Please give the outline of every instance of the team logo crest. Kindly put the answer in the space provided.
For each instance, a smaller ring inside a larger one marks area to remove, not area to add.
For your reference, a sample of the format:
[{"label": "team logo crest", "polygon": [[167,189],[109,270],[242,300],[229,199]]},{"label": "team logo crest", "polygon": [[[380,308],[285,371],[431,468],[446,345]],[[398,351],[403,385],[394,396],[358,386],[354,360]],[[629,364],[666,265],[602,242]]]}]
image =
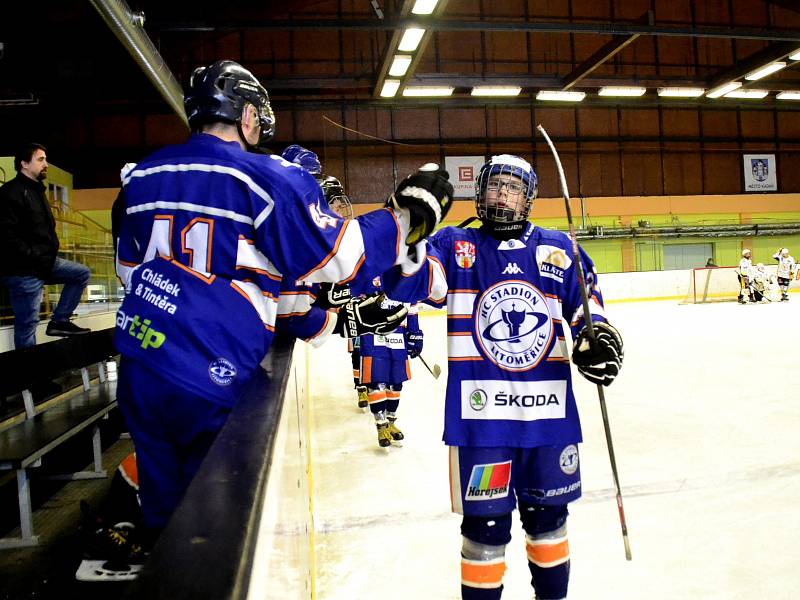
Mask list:
[{"label": "team logo crest", "polygon": [[572,475],[577,471],[579,462],[578,451],[576,445],[570,444],[564,448],[560,455],[559,461],[562,472],[568,475]]},{"label": "team logo crest", "polygon": [[534,368],[540,361],[549,347],[554,334],[554,329],[544,295],[535,287],[528,282],[516,280],[510,280],[496,284],[485,291],[478,301],[475,322],[477,337],[482,350],[486,357],[502,369],[512,371],[524,371]]},{"label": "team logo crest", "polygon": [[232,383],[237,374],[236,367],[227,359],[221,357],[216,359],[209,364],[208,371],[210,379],[216,384],[222,386],[226,386]]},{"label": "team logo crest", "polygon": [[758,158],[760,159],[751,159],[751,168],[754,179],[759,182],[763,182],[767,180],[769,173],[768,161]]},{"label": "team logo crest", "polygon": [[468,241],[457,240],[455,243],[455,251],[456,261],[459,266],[466,269],[471,267],[474,265],[476,257],[476,248],[474,244]]}]

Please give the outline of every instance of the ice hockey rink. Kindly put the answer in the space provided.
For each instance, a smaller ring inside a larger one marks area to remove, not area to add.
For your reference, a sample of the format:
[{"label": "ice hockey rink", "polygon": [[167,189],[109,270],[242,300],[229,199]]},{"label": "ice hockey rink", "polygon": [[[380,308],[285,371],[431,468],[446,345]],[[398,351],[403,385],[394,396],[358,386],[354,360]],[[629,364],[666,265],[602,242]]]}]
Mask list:
[{"label": "ice hockey rink", "polygon": [[[572,564],[570,599],[659,599],[691,598],[709,600],[796,599],[800,591],[800,522],[797,505],[800,494],[800,395],[797,391],[800,331],[800,294],[792,294],[791,302],[741,306],[733,302],[682,306],[675,301],[612,303],[606,308],[625,341],[625,362],[618,380],[605,390],[633,558],[626,562],[596,388],[573,373],[585,440],[581,447],[583,498],[572,506],[568,525]],[[314,527],[314,590],[320,600],[459,599],[460,516],[450,513],[447,451],[441,440],[446,369],[446,316],[440,311],[429,311],[421,316],[427,363],[442,365],[443,375],[435,381],[419,360],[412,361],[412,380],[403,388],[398,424],[406,435],[403,448],[379,449],[371,415],[356,408],[346,347],[338,338],[310,352],[312,488]],[[512,541],[507,548],[504,599],[533,599],[525,556],[524,535],[515,512]]]}]

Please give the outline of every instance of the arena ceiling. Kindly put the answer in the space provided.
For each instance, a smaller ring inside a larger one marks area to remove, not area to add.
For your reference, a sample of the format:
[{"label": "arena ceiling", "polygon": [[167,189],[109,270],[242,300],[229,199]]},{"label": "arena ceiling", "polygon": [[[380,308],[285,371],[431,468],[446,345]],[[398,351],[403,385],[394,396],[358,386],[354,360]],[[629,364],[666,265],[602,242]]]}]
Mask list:
[{"label": "arena ceiling", "polygon": [[[800,1],[778,0],[440,0],[430,15],[414,14],[415,0],[290,0],[279,2],[130,0],[124,7],[141,16],[134,27],[151,40],[158,59],[180,91],[194,67],[221,58],[235,59],[254,71],[270,92],[274,105],[297,107],[323,107],[337,104],[399,106],[539,103],[539,92],[583,92],[582,105],[651,106],[655,104],[760,107],[771,104],[791,111],[800,101],[778,99],[779,92],[800,92],[800,60],[791,59],[800,49]],[[52,134],[67,143],[92,116],[140,116],[173,112],[170,104],[101,16],[100,5],[120,5],[119,0],[53,1],[5,7],[0,40],[0,124],[7,133],[0,146],[28,131],[38,138]],[[740,84],[738,91],[761,90],[764,98],[708,97],[709,91],[731,82]],[[473,88],[490,85],[520,89],[514,96],[474,97]],[[609,97],[598,94],[603,87],[638,87],[645,91],[636,97]],[[414,51],[397,48],[409,27],[425,31]],[[694,88],[704,92],[692,98],[662,97],[660,88]],[[403,95],[410,89],[443,87],[449,95],[433,98]],[[396,55],[406,56],[407,72],[397,76],[388,74]],[[782,69],[758,79],[746,79],[764,66],[783,65]],[[386,79],[398,82],[394,95],[380,96]],[[90,132],[81,138],[90,146],[98,133]]]}]

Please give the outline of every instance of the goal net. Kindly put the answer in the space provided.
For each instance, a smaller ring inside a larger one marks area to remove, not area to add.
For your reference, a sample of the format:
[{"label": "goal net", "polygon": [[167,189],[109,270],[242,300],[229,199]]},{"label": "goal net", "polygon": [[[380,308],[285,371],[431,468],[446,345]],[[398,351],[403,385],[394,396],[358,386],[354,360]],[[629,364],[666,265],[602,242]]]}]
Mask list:
[{"label": "goal net", "polygon": [[686,303],[699,303],[725,301],[735,301],[739,295],[740,287],[738,272],[738,267],[703,267],[690,270],[690,277],[688,293],[684,301]]}]

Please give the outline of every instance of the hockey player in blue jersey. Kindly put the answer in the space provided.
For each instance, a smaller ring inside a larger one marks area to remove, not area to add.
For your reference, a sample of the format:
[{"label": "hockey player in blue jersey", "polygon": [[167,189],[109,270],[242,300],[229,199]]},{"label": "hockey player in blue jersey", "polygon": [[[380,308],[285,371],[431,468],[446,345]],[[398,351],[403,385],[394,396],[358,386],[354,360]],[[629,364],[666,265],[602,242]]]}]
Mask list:
[{"label": "hockey player in blue jersey", "polygon": [[581,374],[593,382],[610,385],[622,364],[622,339],[607,321],[597,277],[591,260],[581,249],[597,342],[591,345],[584,327],[584,314],[568,235],[538,227],[526,220],[537,191],[537,178],[530,164],[516,155],[495,156],[480,169],[476,182],[476,209],[483,226],[477,229],[445,227],[427,240],[427,256],[413,269],[397,268],[381,277],[388,296],[405,301],[425,300],[436,306],[447,305],[449,370],[445,412],[444,442],[450,447],[450,476],[453,511],[462,514],[461,589],[464,600],[500,599],[505,565],[505,548],[511,538],[512,510],[517,506],[522,520],[533,587],[538,600],[553,600],[566,598],[570,565],[566,523],[569,503],[581,495],[578,443],[582,441],[578,411],[573,394],[565,326],[570,328],[573,341],[572,358]]},{"label": "hockey player in blue jersey", "polygon": [[[117,273],[126,286],[126,297],[117,315],[115,343],[122,356],[117,392],[119,405],[136,447],[144,525],[155,531],[164,527],[242,390],[270,346],[279,310],[283,280],[345,281],[362,275],[370,278],[408,260],[409,248],[431,233],[448,211],[453,193],[445,172],[432,165],[406,177],[389,200],[386,208],[346,222],[330,211],[313,176],[278,156],[254,151],[272,137],[275,121],[266,91],[251,73],[233,61],[220,61],[194,71],[184,100],[193,135],[184,143],[159,150],[136,165],[127,165],[122,174],[122,220],[117,250]],[[347,303],[334,318],[327,318],[320,336],[336,332],[349,337],[368,331],[390,331],[404,315],[404,311],[386,312],[374,300]]]}]

